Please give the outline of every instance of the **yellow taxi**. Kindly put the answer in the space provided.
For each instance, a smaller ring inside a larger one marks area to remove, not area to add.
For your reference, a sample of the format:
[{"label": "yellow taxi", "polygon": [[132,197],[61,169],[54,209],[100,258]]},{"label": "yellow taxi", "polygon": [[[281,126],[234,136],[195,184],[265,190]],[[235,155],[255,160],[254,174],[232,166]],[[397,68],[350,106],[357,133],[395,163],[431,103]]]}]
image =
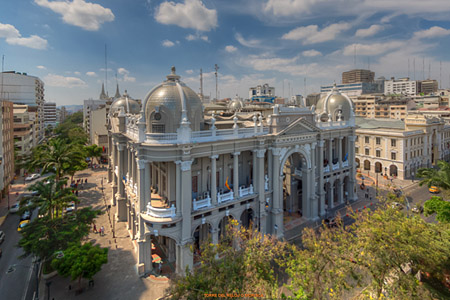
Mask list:
[{"label": "yellow taxi", "polygon": [[435,186],[432,186],[429,188],[429,192],[432,193],[439,193],[440,191],[440,189],[439,188]]},{"label": "yellow taxi", "polygon": [[24,230],[22,229],[26,226],[31,222],[29,220],[25,220],[20,222],[18,227],[17,230],[18,231],[20,232],[22,230]]}]

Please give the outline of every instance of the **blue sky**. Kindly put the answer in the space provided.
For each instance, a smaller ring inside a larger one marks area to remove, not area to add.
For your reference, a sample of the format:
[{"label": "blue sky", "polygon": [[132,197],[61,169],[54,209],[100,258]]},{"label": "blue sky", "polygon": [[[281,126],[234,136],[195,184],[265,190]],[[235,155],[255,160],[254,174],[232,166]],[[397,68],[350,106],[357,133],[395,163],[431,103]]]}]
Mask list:
[{"label": "blue sky", "polygon": [[108,47],[108,91],[111,96],[115,91],[116,75],[122,93],[125,88],[132,97],[142,99],[151,88],[162,81],[174,64],[183,81],[195,91],[199,90],[199,68],[204,71],[204,94],[215,96],[214,63],[219,65],[219,97],[248,96],[248,87],[267,82],[276,87],[276,94],[285,97],[294,94],[305,94],[318,91],[321,85],[340,82],[342,72],[354,68],[371,68],[377,76],[414,77],[414,60],[416,79],[431,77],[442,81],[442,87],[450,89],[450,0],[250,0],[243,1],[203,0],[73,0],[61,1],[39,0],[3,1],[0,13],[0,53],[5,55],[5,70],[15,70],[40,77],[45,83],[45,98],[60,105],[81,104],[84,99],[97,98],[105,78],[104,44]]}]

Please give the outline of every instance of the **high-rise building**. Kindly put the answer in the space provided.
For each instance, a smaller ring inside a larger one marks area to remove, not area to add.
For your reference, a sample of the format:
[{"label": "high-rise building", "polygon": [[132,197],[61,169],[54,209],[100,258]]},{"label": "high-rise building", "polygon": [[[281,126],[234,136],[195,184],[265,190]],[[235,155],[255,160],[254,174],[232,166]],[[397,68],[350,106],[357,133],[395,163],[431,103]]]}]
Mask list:
[{"label": "high-rise building", "polygon": [[[27,111],[29,110],[27,105],[22,105],[14,104],[13,108],[14,126],[13,124],[14,140],[14,145],[18,161],[31,154],[31,150],[33,145],[33,122],[30,118],[31,113]],[[16,165],[17,174],[23,175],[24,171],[23,169],[19,169]]]},{"label": "high-rise building", "polygon": [[8,101],[1,101],[2,109],[2,152],[3,150],[2,159],[2,167],[3,171],[2,184],[2,199],[6,196],[8,191],[10,182],[14,179],[14,149],[13,120],[13,103]]},{"label": "high-rise building", "polygon": [[58,121],[56,115],[56,103],[52,102],[45,102],[44,105],[44,125],[46,129],[48,125],[52,126],[54,128],[58,123]]},{"label": "high-rise building", "polygon": [[426,94],[425,95],[437,93],[439,85],[437,80],[423,80],[421,81],[420,82],[420,89],[419,87],[420,93]]},{"label": "high-rise building", "polygon": [[361,82],[370,83],[374,81],[375,73],[369,70],[361,69],[356,69],[345,72],[342,73],[342,84],[359,83]]},{"label": "high-rise building", "polygon": [[384,90],[384,94],[387,95],[391,95],[395,94],[400,95],[415,95],[418,93],[419,89],[419,82],[410,80],[408,77],[404,78],[401,78],[397,80],[393,77],[392,76],[391,80],[387,80],[385,81]]},{"label": "high-rise building", "polygon": [[37,76],[31,76],[26,73],[21,73],[13,71],[9,71],[5,72],[2,72],[0,82],[3,82],[0,92],[2,93],[1,98],[16,104],[24,104],[30,107],[36,107],[36,114],[35,123],[37,143],[41,142],[44,138],[44,84]]}]

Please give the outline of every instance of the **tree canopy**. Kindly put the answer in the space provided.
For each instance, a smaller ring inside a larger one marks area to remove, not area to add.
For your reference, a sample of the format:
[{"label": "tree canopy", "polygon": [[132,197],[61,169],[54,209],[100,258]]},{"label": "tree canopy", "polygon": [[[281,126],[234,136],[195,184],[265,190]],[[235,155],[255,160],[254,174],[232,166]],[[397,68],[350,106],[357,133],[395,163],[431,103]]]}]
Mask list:
[{"label": "tree canopy", "polygon": [[422,168],[417,170],[417,175],[421,180],[420,184],[421,186],[425,184],[429,187],[432,186],[437,186],[442,188],[446,190],[450,190],[450,163],[443,161],[438,161],[437,163],[438,169],[432,168]]},{"label": "tree canopy", "polygon": [[441,198],[443,197],[434,196],[429,200],[427,200],[424,204],[424,212],[426,215],[430,215],[434,213],[436,213],[436,219],[440,222],[446,223],[450,223],[450,202],[445,201]]}]

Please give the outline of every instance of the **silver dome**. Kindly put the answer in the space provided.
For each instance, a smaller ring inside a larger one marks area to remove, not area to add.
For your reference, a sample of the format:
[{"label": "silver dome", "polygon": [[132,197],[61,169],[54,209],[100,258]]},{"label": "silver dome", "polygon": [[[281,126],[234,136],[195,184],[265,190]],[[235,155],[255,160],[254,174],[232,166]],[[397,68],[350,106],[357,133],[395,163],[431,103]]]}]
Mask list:
[{"label": "silver dome", "polygon": [[119,112],[120,108],[123,108],[123,112],[125,113],[134,114],[138,114],[140,111],[140,103],[135,100],[129,97],[126,91],[125,91],[124,95],[121,97],[115,100],[111,105],[110,110],[110,114],[113,115]]},{"label": "silver dome", "polygon": [[332,91],[327,95],[323,97],[318,101],[315,109],[316,113],[320,115],[321,121],[327,121],[331,114],[332,121],[338,121],[339,119],[343,121],[349,120],[351,118],[353,111],[353,104],[350,98],[345,95],[341,94],[335,85]]},{"label": "silver dome", "polygon": [[228,106],[229,110],[234,112],[236,111],[240,111],[245,105],[243,101],[239,99],[235,99],[231,100]]},{"label": "silver dome", "polygon": [[203,120],[203,110],[202,103],[198,95],[191,89],[178,79],[181,77],[175,74],[175,69],[173,66],[172,74],[168,75],[166,80],[147,94],[144,101],[144,109],[147,126],[147,132],[160,133],[166,133],[175,132],[182,121],[190,123],[191,129],[195,131],[199,131]]}]

